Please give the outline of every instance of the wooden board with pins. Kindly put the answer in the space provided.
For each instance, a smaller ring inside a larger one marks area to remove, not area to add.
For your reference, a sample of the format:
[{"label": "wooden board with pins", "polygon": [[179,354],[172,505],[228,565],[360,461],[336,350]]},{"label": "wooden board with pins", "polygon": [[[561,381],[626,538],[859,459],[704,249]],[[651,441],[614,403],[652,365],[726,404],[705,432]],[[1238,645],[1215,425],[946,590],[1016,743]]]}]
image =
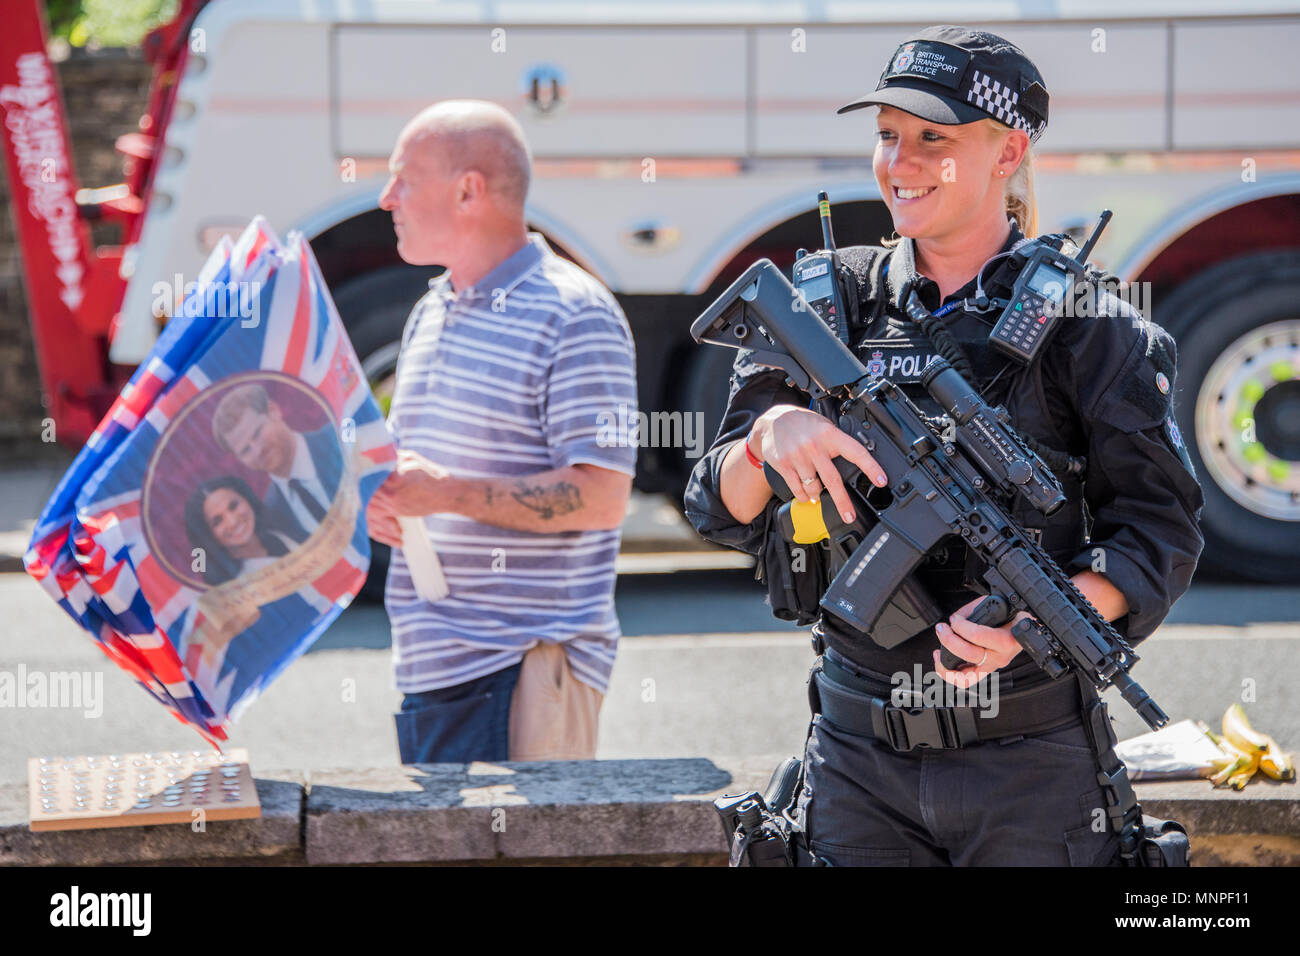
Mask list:
[{"label": "wooden board with pins", "polygon": [[30,828],[34,831],[89,829],[173,823],[258,818],[262,813],[246,749],[233,749],[223,754],[215,750],[181,752],[129,753],[94,756],[28,758]]}]

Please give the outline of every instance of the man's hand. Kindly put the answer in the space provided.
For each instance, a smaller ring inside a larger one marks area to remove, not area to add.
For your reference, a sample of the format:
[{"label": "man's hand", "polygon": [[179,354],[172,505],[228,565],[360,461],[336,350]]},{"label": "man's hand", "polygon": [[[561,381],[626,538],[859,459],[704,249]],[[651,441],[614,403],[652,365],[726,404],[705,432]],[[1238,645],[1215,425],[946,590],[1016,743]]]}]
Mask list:
[{"label": "man's hand", "polygon": [[400,516],[422,516],[438,513],[455,513],[496,527],[540,533],[613,529],[619,526],[625,514],[632,481],[629,475],[585,463],[509,478],[456,478],[438,465],[415,452],[403,450],[398,453],[398,468],[373,495],[367,511],[372,537],[391,546],[401,547]]},{"label": "man's hand", "polygon": [[449,510],[457,490],[453,479],[445,469],[413,451],[399,449],[396,469],[373,495],[367,510],[368,529],[372,538],[393,547],[401,547],[402,537],[397,517],[407,515],[422,516]]}]

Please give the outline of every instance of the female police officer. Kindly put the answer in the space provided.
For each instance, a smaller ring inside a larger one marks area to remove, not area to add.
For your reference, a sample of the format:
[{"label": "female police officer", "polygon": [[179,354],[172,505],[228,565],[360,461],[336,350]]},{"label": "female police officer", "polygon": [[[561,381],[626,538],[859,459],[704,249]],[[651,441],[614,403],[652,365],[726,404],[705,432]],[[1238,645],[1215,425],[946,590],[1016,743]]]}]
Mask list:
[{"label": "female police officer", "polygon": [[[939,351],[966,356],[965,372],[989,402],[1006,406],[1017,429],[1035,443],[1064,485],[1069,503],[1050,518],[1022,508],[1012,512],[1102,614],[1133,644],[1150,634],[1188,585],[1203,543],[1196,522],[1203,499],[1171,415],[1174,345],[1166,333],[1113,296],[1094,291],[1090,314],[1067,317],[1038,359],[1026,367],[989,347],[990,296],[1006,295],[1014,281],[1012,251],[1036,230],[1029,146],[1046,127],[1048,96],[1041,74],[1017,47],[995,35],[948,26],[925,29],[897,49],[874,91],[840,110],[879,106],[873,172],[901,239],[888,246],[840,250],[861,285],[860,319],[851,343],[866,367],[893,380],[928,413],[938,409],[917,382],[926,357]],[[1104,788],[1097,775],[1107,749],[1084,725],[1097,693],[1082,681],[1047,681],[1004,626],[980,626],[965,617],[980,600],[966,548],[955,543],[931,553],[919,574],[949,619],[888,650],[828,613],[818,623],[810,726],[797,816],[814,860],[831,865],[1099,865],[1117,861],[1123,770]],[[880,466],[777,370],[756,365],[744,351],[737,358],[729,402],[718,438],[695,468],[686,494],[687,516],[704,537],[752,553],[763,553],[778,504],[760,466],[765,462],[811,501],[825,490],[848,521],[854,507],[832,462],[843,455],[880,486],[887,482]],[[977,739],[954,739],[932,697],[900,714],[898,685],[938,679],[980,701]],[[825,682],[852,692],[861,712],[825,706]],[[934,318],[910,319],[905,306],[913,292]],[[940,663],[940,644],[969,664],[951,671]]]}]

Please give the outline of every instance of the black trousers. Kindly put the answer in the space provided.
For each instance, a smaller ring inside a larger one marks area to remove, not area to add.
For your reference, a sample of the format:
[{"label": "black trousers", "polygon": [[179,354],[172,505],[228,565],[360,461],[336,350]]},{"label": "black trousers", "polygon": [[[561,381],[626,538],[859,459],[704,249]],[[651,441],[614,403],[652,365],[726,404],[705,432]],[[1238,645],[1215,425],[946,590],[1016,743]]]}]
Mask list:
[{"label": "black trousers", "polygon": [[809,848],[820,866],[1118,866],[1119,841],[1106,819],[1104,794],[1097,780],[1099,767],[1080,720],[1039,735],[979,742],[961,749],[899,752],[877,739],[846,733],[818,714],[813,717],[804,757],[805,786],[797,802]]}]

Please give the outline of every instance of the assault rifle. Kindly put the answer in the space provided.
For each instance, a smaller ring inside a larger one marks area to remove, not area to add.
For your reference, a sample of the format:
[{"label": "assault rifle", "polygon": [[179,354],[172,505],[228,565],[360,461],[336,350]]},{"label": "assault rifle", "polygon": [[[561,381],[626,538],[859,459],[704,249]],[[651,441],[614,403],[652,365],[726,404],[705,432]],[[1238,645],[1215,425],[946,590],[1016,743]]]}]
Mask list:
[{"label": "assault rifle", "polygon": [[[1010,426],[1006,410],[989,407],[960,375],[939,358],[926,367],[920,382],[952,418],[949,441],[888,378],[872,379],[863,365],[817,316],[802,296],[768,259],[753,263],[690,327],[696,342],[753,350],[753,361],[784,370],[792,384],[815,397],[838,401],[838,426],[867,449],[888,476],[888,487],[876,488],[842,458],[836,462],[859,516],[874,516],[848,539],[853,546],[821,599],[821,609],[871,636],[890,613],[896,623],[910,613],[909,636],[937,622],[936,607],[918,591],[913,573],[929,551],[949,536],[958,536],[984,563],[983,581],[989,593],[971,618],[998,627],[1023,609],[1031,614],[1010,631],[1033,661],[1054,680],[1077,670],[1100,691],[1113,685],[1153,730],[1167,724],[1168,716],[1128,674],[1138,656],[1046,553],[1015,522],[999,499],[1018,495],[1048,515],[1066,500],[1058,480]],[[765,471],[777,494],[789,503],[793,496],[770,466]],[[964,663],[948,654],[945,667]],[[840,534],[841,556],[848,551]]]}]

